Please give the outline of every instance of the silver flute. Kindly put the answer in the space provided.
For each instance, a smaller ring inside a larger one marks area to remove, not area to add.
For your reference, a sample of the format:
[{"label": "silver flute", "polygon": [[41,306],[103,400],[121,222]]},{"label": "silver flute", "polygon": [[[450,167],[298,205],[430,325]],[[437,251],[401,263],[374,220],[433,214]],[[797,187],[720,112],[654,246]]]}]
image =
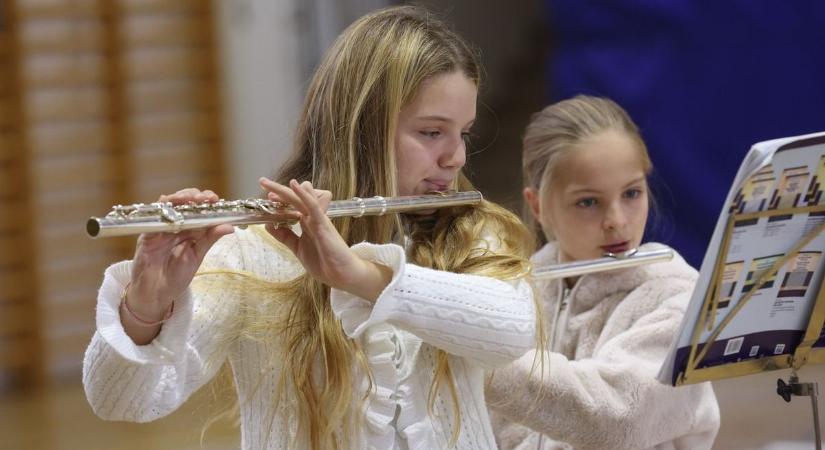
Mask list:
[{"label": "silver flute", "polygon": [[674,257],[674,251],[668,248],[645,251],[639,251],[633,249],[620,253],[606,253],[604,257],[590,260],[585,260],[538,267],[532,271],[532,278],[545,280],[580,276],[591,273],[612,270],[668,261]]},{"label": "silver flute", "polygon": [[[281,225],[295,223],[282,215],[295,210],[288,205],[263,199],[246,199],[242,200],[221,200],[211,203],[192,203],[177,205],[167,202],[159,202],[146,204],[116,205],[104,218],[92,217],[86,223],[86,233],[91,238],[135,235],[146,233],[173,232],[211,227],[223,224],[230,224],[241,227],[249,225],[271,223]],[[483,198],[479,191],[451,191],[415,196],[355,198],[330,202],[326,215],[331,218],[340,217],[356,217],[423,210],[454,206],[479,204]]]}]

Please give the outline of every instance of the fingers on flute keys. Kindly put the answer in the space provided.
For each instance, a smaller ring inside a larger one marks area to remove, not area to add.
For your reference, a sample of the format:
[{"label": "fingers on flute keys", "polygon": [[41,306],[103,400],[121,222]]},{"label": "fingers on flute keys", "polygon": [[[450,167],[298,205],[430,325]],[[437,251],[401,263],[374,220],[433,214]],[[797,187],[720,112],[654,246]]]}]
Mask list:
[{"label": "fingers on flute keys", "polygon": [[[331,191],[314,189],[310,181],[299,183],[294,179],[286,186],[263,177],[259,181],[262,188],[266,191],[269,200],[276,201],[290,205],[294,208],[292,219],[300,221],[304,233],[310,233],[314,234],[327,226],[332,230],[332,224],[326,216],[326,212],[332,197]],[[299,245],[299,237],[290,229],[271,225],[267,225],[267,230],[277,239],[295,252]]]},{"label": "fingers on flute keys", "polygon": [[[234,226],[227,224],[223,224],[214,227],[185,231],[177,233],[156,233],[144,235],[144,239],[161,241],[163,246],[173,247],[187,241],[195,248],[197,255],[201,258],[216,241],[225,235],[230,234],[234,231]],[[172,194],[159,195],[158,202],[168,202],[174,205],[180,205],[190,203],[211,203],[216,202],[221,198],[211,190],[200,190],[196,188],[184,188]]]},{"label": "fingers on flute keys", "polygon": [[219,200],[219,197],[212,190],[206,190],[202,191],[195,188],[186,188],[169,195],[161,195],[158,200],[160,202],[170,202],[175,205],[185,204],[191,202],[200,203],[207,202],[211,203]]}]

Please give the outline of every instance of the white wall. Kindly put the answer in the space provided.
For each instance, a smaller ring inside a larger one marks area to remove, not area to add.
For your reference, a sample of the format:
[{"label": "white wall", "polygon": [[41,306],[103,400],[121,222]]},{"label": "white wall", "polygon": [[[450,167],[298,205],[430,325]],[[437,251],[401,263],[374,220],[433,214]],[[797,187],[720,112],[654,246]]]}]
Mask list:
[{"label": "white wall", "polygon": [[292,136],[303,91],[299,49],[299,23],[294,0],[214,0],[218,20],[217,33],[222,60],[223,96],[226,150],[229,192],[221,194],[228,198],[251,197],[261,193],[256,180],[261,176],[271,176],[289,154]]},{"label": "white wall", "polygon": [[321,55],[339,33],[353,20],[368,11],[386,5],[388,0],[213,0],[217,17],[217,36],[221,53],[221,70],[223,81],[223,100],[229,192],[220,194],[227,198],[253,197],[261,193],[256,181],[262,175],[271,176],[288,157],[299,110],[308,81]]}]

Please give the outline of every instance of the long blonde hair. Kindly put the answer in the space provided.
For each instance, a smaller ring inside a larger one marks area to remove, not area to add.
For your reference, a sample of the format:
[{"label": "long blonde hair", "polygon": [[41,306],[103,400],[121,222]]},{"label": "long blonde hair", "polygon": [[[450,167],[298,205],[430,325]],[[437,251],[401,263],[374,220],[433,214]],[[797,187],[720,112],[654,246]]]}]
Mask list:
[{"label": "long blonde hair", "polygon": [[[653,167],[646,146],[637,126],[624,109],[612,100],[605,98],[580,95],[575,97],[555,103],[534,114],[523,135],[522,168],[525,186],[535,188],[540,192],[544,187],[550,186],[558,162],[578,148],[578,144],[583,140],[606,131],[618,131],[623,133],[635,142],[641,158],[644,172],[649,175]],[[530,214],[523,214],[541,243],[545,242],[545,232]]]},{"label": "long blonde hair", "polygon": [[[479,85],[480,69],[475,52],[440,20],[422,8],[405,6],[380,10],[360,18],[343,32],[323,59],[308,88],[295,139],[293,156],[279,173],[278,181],[311,180],[315,188],[332,191],[334,198],[397,196],[396,164],[393,150],[399,110],[414,99],[423,83],[436,76],[458,71]],[[260,329],[274,328],[283,347],[284,368],[281,386],[292,392],[301,435],[308,437],[311,449],[349,447],[354,435],[348,424],[356,411],[355,375],[372,376],[359,343],[347,337],[329,305],[329,288],[305,274],[279,287],[279,298],[291,299],[282,318],[273,328],[270,317],[251,317],[249,327]],[[488,201],[479,206],[445,209],[428,218],[406,219],[396,216],[334,219],[334,225],[348,245],[364,241],[375,243],[397,242],[404,234],[410,235],[409,260],[424,267],[514,279],[528,272],[527,258],[532,250],[532,237],[516,216]],[[457,440],[460,428],[460,410],[447,354],[439,349],[429,399],[431,415],[436,396],[445,384],[453,400],[453,443]],[[488,249],[481,237],[481,231],[502,236],[499,248]],[[461,173],[454,188],[465,191],[474,188]]]}]

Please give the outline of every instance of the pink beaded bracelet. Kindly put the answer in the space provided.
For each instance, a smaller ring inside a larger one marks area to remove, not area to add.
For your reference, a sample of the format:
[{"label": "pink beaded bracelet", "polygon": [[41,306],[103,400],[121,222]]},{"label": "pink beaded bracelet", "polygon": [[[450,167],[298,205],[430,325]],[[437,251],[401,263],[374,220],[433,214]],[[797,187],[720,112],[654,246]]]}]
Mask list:
[{"label": "pink beaded bracelet", "polygon": [[120,300],[120,305],[121,309],[126,311],[129,316],[138,324],[145,327],[152,327],[160,325],[167,321],[171,316],[174,310],[174,301],[167,312],[161,320],[157,321],[148,321],[140,317],[131,310],[126,300],[128,290],[131,285],[131,281],[129,281],[124,289],[123,293]]}]

